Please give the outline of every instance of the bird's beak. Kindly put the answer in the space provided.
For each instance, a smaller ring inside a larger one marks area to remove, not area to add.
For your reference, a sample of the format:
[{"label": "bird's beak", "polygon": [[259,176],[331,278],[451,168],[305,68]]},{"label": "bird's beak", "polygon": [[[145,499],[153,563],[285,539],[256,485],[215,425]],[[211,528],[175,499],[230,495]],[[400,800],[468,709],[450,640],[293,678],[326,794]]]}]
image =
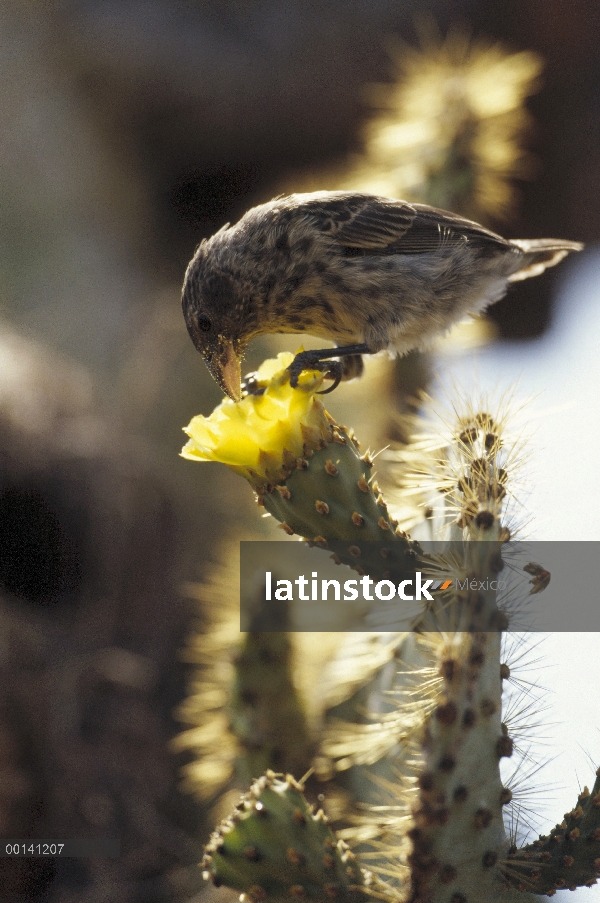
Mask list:
[{"label": "bird's beak", "polygon": [[234,348],[233,344],[229,341],[222,341],[217,352],[207,365],[211,374],[219,385],[233,401],[238,402],[242,399],[241,388],[241,370],[240,359]]}]

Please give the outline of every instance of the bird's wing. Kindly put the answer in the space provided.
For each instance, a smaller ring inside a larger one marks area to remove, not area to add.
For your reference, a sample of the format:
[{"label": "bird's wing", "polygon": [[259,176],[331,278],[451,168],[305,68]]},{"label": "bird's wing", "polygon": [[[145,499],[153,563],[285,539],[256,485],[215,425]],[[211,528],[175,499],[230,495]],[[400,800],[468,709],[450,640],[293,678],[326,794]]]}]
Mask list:
[{"label": "bird's wing", "polygon": [[494,252],[509,247],[509,242],[478,224],[449,212],[428,206],[367,195],[341,193],[322,197],[307,204],[306,212],[315,226],[351,253],[370,255],[385,254],[414,254],[437,250],[442,246],[469,243],[484,251]]},{"label": "bird's wing", "polygon": [[495,254],[501,251],[505,252],[512,247],[509,241],[481,225],[451,212],[420,204],[414,204],[416,215],[410,232],[403,244],[401,253],[416,253],[433,250],[441,245],[453,245],[464,243],[473,246],[481,253]]},{"label": "bird's wing", "polygon": [[399,242],[411,227],[416,214],[414,207],[405,202],[352,193],[333,193],[305,204],[304,211],[315,226],[342,246],[370,250],[374,253]]}]

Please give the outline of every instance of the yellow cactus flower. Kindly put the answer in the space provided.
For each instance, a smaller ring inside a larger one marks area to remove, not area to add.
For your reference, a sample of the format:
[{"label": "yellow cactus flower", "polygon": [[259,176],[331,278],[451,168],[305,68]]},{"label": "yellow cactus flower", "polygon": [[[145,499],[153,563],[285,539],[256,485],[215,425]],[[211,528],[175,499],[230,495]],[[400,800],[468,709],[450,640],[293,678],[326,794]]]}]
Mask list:
[{"label": "yellow cactus flower", "polygon": [[301,374],[298,387],[294,390],[290,384],[288,367],[294,358],[292,353],[280,353],[277,358],[264,361],[255,377],[262,394],[249,394],[237,403],[228,398],[224,399],[208,418],[201,415],[195,416],[184,430],[190,438],[181,453],[183,457],[193,460],[222,462],[247,479],[256,490],[285,479],[295,464],[296,459],[304,456],[308,449],[316,450],[331,441],[332,427],[323,405],[315,396],[322,386],[324,377],[321,373],[310,371]]}]

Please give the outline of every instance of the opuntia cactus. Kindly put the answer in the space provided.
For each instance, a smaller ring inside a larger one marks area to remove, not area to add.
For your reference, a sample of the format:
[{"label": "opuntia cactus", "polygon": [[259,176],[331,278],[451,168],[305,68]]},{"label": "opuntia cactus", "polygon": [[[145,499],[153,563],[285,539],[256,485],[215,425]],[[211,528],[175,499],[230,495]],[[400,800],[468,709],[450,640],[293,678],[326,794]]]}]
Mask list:
[{"label": "opuntia cactus", "polygon": [[[207,876],[241,890],[248,899],[356,899],[366,894],[389,900],[417,903],[502,903],[533,901],[536,894],[594,883],[600,859],[600,783],[582,793],[576,806],[550,834],[518,850],[505,826],[504,815],[514,791],[501,780],[500,763],[515,752],[515,742],[502,718],[502,689],[511,671],[502,658],[502,634],[511,623],[494,582],[503,567],[503,546],[511,536],[504,520],[513,455],[503,436],[504,419],[476,410],[458,418],[446,447],[438,443],[430,463],[414,468],[415,478],[438,488],[438,515],[452,544],[439,554],[427,554],[400,529],[374,489],[368,461],[360,453],[356,442],[322,410],[321,402],[305,398],[300,407],[312,417],[311,430],[286,426],[288,442],[297,442],[293,461],[287,445],[278,452],[271,446],[266,469],[245,468],[262,505],[290,528],[377,578],[389,569],[397,574],[414,572],[417,563],[430,574],[456,577],[424,607],[412,633],[399,636],[385,647],[394,669],[389,709],[367,723],[336,723],[324,731],[314,766],[320,773],[384,765],[378,779],[392,794],[392,808],[371,807],[357,827],[343,831],[344,837],[374,844],[373,877],[364,872],[301,801],[302,786],[268,773],[241,802],[236,814],[212,837],[205,862]],[[375,538],[385,531],[387,549],[398,551],[390,560],[372,557],[358,537]],[[265,396],[287,397],[288,387],[285,371],[264,379]],[[550,578],[543,568],[533,565],[532,593],[541,590]],[[377,694],[377,673],[365,673],[372,702]],[[208,456],[193,435],[187,456]],[[321,377],[309,377],[300,392],[317,392]],[[261,822],[262,803],[274,814],[268,825]],[[256,408],[255,398],[238,404]]]}]

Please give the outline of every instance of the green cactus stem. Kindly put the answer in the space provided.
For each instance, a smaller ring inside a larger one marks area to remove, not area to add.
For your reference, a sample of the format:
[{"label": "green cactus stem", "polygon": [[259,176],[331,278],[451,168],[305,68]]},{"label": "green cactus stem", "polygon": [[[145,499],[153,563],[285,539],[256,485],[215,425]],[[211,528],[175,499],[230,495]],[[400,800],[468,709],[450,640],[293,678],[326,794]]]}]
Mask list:
[{"label": "green cactus stem", "polygon": [[326,535],[327,540],[341,540],[349,542],[388,540],[395,535],[396,524],[390,516],[386,505],[377,489],[371,482],[371,470],[373,463],[368,454],[361,456],[358,444],[342,426],[334,425],[330,443],[322,440],[318,449],[314,450],[305,445],[305,456],[294,461],[285,480],[259,492],[259,502],[275,517],[290,528],[286,532],[295,533],[315,541]]},{"label": "green cactus stem", "polygon": [[213,833],[202,863],[205,878],[218,886],[223,884],[243,892],[244,898],[250,902],[294,900],[334,900],[355,903],[364,901],[371,877],[361,870],[351,852],[332,832],[322,811],[314,813],[303,794],[303,786],[289,776],[285,778],[270,771],[253,784],[229,818]]},{"label": "green cactus stem", "polygon": [[418,777],[419,801],[413,813],[414,825],[409,834],[414,848],[409,858],[415,897],[449,903],[457,893],[467,900],[495,899],[500,888],[500,878],[495,868],[500,850],[509,848],[501,811],[506,795],[500,779],[499,762],[502,757],[513,755],[513,742],[501,725],[501,680],[499,671],[500,633],[460,633],[443,644],[439,656],[439,671],[441,690],[436,707],[426,723],[422,742],[423,768]]},{"label": "green cactus stem", "polygon": [[285,768],[300,774],[312,755],[312,746],[301,701],[291,678],[292,645],[288,634],[281,632],[250,632],[244,636],[242,646],[234,662],[235,675],[229,707],[229,727],[239,743],[235,767],[238,779],[242,786],[247,786],[254,777],[270,768]]},{"label": "green cactus stem", "polygon": [[414,574],[416,557],[421,547],[398,528],[398,524],[391,516],[376,482],[371,479],[372,460],[368,454],[361,455],[358,444],[345,428],[332,421],[331,441],[321,440],[316,451],[305,445],[305,456],[291,463],[284,479],[276,484],[263,487],[258,494],[259,504],[280,522],[286,534],[297,534],[322,547],[332,549],[336,560],[377,579],[387,578],[399,580],[410,578]]},{"label": "green cactus stem", "polygon": [[554,895],[557,889],[574,890],[579,887],[595,885],[600,874],[600,768],[591,793],[586,786],[578,797],[577,804],[549,834],[540,836],[537,840],[519,849],[512,847],[500,865],[507,885],[522,891],[528,890],[536,894]]}]

